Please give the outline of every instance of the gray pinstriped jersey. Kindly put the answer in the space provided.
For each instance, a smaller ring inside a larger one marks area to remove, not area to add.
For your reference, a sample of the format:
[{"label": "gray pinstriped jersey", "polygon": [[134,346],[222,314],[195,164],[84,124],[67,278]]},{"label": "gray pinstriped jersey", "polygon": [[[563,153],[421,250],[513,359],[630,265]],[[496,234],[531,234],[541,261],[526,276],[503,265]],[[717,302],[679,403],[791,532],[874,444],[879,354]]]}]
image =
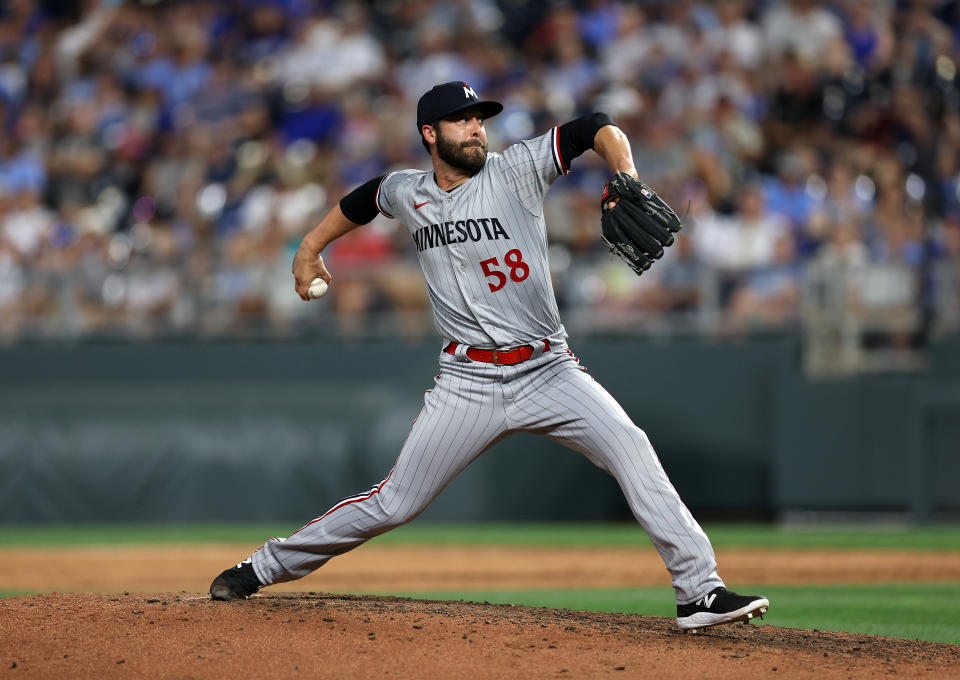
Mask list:
[{"label": "gray pinstriped jersey", "polygon": [[435,326],[444,340],[481,348],[508,348],[547,338],[553,346],[565,346],[566,331],[561,323],[549,271],[543,199],[551,184],[564,169],[557,147],[557,127],[543,135],[511,146],[502,153],[489,153],[483,170],[449,193],[436,185],[432,171],[405,170],[389,174],[378,187],[377,206],[387,217],[396,217],[407,227],[416,244],[434,312]]}]

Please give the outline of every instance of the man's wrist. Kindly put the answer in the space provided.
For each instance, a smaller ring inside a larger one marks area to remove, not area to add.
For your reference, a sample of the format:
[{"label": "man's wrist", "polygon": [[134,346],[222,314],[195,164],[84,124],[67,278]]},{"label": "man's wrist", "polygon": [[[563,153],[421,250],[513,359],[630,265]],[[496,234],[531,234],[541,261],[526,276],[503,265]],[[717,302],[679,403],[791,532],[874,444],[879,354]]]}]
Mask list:
[{"label": "man's wrist", "polygon": [[305,256],[314,257],[318,255],[323,249],[325,245],[319,239],[311,238],[311,234],[307,234],[301,242],[299,249]]}]

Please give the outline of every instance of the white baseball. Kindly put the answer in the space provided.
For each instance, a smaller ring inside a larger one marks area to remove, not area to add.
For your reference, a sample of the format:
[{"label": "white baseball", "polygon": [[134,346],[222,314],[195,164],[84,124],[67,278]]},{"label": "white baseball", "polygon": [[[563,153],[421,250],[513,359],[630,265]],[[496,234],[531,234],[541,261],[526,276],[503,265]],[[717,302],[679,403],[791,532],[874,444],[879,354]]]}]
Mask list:
[{"label": "white baseball", "polygon": [[328,285],[322,278],[315,278],[311,283],[308,292],[308,296],[312,299],[322,298],[326,293],[328,289]]}]

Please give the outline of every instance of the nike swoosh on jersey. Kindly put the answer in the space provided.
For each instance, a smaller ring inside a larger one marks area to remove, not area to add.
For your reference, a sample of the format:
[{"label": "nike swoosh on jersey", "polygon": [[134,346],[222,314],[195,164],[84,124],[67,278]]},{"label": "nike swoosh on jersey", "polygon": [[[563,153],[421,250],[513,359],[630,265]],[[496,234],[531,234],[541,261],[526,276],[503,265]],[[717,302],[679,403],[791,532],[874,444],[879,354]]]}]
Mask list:
[{"label": "nike swoosh on jersey", "polygon": [[416,203],[414,205],[415,210],[417,210],[423,206],[430,202],[431,201],[424,201],[426,202],[418,203],[420,204]]}]

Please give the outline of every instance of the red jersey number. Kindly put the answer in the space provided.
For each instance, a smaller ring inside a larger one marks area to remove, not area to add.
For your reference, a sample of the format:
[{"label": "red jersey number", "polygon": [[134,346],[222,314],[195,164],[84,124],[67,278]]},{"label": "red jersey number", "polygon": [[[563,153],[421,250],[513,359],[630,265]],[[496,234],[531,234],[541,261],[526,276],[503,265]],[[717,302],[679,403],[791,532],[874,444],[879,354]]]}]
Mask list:
[{"label": "red jersey number", "polygon": [[[507,252],[504,257],[505,264],[509,269],[509,278],[515,282],[521,282],[529,276],[529,267],[523,260],[522,252],[518,249],[514,249]],[[500,290],[506,285],[508,278],[503,272],[496,268],[500,266],[499,260],[495,257],[479,262],[486,277],[495,279],[496,283],[488,283],[491,292],[496,292]]]}]

